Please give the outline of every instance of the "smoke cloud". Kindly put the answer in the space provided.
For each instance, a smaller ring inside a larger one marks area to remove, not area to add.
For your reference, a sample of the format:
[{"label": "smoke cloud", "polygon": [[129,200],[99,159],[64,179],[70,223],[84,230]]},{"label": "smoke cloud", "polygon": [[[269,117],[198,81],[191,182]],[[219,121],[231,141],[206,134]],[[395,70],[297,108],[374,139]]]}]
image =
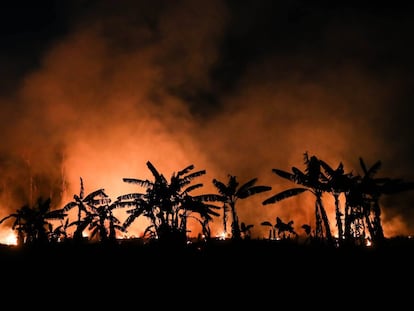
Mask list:
[{"label": "smoke cloud", "polygon": [[[237,202],[240,221],[253,225],[252,236],[267,237],[267,229],[259,224],[265,220],[274,223],[277,216],[286,221],[293,220],[299,234],[303,223],[313,224],[313,197],[306,195],[273,205],[261,206],[264,199],[292,185],[271,172],[272,167],[289,171],[293,165],[304,169],[303,154],[315,155],[334,166],[343,161],[346,171],[360,173],[359,156],[370,166],[380,159],[383,164],[378,176],[414,180],[409,94],[409,72],[393,56],[384,42],[389,39],[393,46],[402,50],[402,58],[410,54],[402,38],[393,36],[405,20],[390,30],[375,16],[362,12],[356,16],[344,9],[342,19],[328,18],[321,8],[309,9],[294,5],[271,7],[270,1],[263,2],[267,7],[244,3],[238,7],[231,1],[194,2],[190,1],[156,1],[150,5],[139,1],[125,1],[115,7],[110,1],[88,5],[81,1],[64,7],[67,30],[42,48],[37,64],[18,76],[16,86],[0,94],[0,131],[2,138],[0,149],[0,171],[2,178],[0,189],[0,218],[40,196],[51,197],[55,207],[62,207],[78,193],[82,176],[86,193],[102,188],[112,197],[139,190],[123,182],[123,177],[152,178],[145,162],[151,161],[160,172],[167,176],[191,164],[208,172],[202,179],[205,193],[215,192],[211,179],[226,181],[228,174],[235,175],[241,184],[258,177],[257,185],[271,185],[272,191]],[[404,193],[382,200],[385,235],[413,234],[414,230],[413,193]],[[222,230],[222,220],[217,218],[212,225],[213,233]],[[326,197],[325,204],[333,220],[333,199]],[[386,30],[383,42],[371,24]],[[380,62],[387,54],[391,63]],[[144,228],[134,227],[136,235]],[[2,75],[1,82],[9,77]]]}]

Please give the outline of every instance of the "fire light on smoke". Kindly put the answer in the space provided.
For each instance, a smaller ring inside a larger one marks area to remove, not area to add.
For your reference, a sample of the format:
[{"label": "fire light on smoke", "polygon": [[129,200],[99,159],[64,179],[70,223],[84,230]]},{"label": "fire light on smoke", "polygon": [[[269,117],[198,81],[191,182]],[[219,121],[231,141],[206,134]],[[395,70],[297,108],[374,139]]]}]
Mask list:
[{"label": "fire light on smoke", "polygon": [[[362,20],[362,29],[347,29],[347,36],[338,36],[336,31],[344,31],[335,15],[326,15],[325,28],[319,29],[311,23],[305,30],[294,27],[267,27],[283,21],[284,9],[274,12],[254,5],[257,15],[243,4],[235,10],[222,1],[195,2],[181,1],[161,5],[140,1],[128,1],[117,4],[116,10],[109,9],[109,1],[103,1],[106,5],[91,4],[89,13],[68,22],[67,33],[49,45],[36,60],[36,67],[24,72],[15,88],[0,96],[0,130],[3,143],[0,147],[0,198],[6,207],[2,207],[0,216],[5,216],[40,196],[51,196],[54,206],[61,207],[79,193],[79,177],[84,178],[86,194],[102,187],[113,200],[119,195],[141,190],[123,183],[122,178],[153,178],[144,164],[150,159],[163,174],[168,175],[190,164],[207,171],[206,179],[200,180],[205,186],[205,193],[215,192],[210,181],[214,178],[224,180],[228,174],[235,174],[241,182],[257,176],[260,183],[274,187],[274,193],[290,186],[271,173],[272,168],[288,170],[294,165],[302,169],[302,152],[308,151],[333,165],[343,161],[347,171],[358,170],[357,157],[362,156],[369,162],[384,160],[383,176],[412,178],[410,142],[409,120],[411,105],[400,99],[402,89],[391,74],[374,75],[363,64],[366,59],[371,69],[375,55],[389,55],[383,51],[375,54],[374,47],[385,48],[382,40],[365,51],[357,48],[369,46],[367,39],[394,24],[386,20],[374,33],[365,28],[372,24]],[[254,225],[252,238],[267,236],[267,230],[259,225],[263,220],[273,221],[276,216],[293,221],[298,233],[303,223],[313,224],[313,198],[293,199],[275,206],[263,207],[261,203],[266,194],[238,203],[237,210],[241,221]],[[413,195],[404,195],[404,199],[395,204],[387,201],[383,215],[384,233],[389,236],[414,232],[413,211],[404,207],[412,205]],[[127,234],[140,236],[147,224],[141,219]],[[227,238],[221,231],[221,218],[211,223],[212,235]],[[331,200],[326,206],[332,223],[335,219]],[[294,35],[278,33],[280,29],[298,30]],[[195,237],[201,228],[196,224],[189,229]],[[412,57],[408,49],[395,49],[394,44],[389,52],[405,51]],[[307,44],[316,37],[321,41],[316,46]],[[0,234],[8,229],[9,223],[0,226]],[[7,82],[10,77],[2,72],[0,78]],[[392,36],[390,42],[401,44],[395,40],[401,36]],[[397,127],[389,127],[395,120],[400,120]],[[119,214],[121,222],[126,218],[122,210]],[[312,50],[319,47],[327,47],[328,51]],[[5,63],[10,64],[10,57],[5,57]],[[307,34],[312,36],[300,43]]]}]

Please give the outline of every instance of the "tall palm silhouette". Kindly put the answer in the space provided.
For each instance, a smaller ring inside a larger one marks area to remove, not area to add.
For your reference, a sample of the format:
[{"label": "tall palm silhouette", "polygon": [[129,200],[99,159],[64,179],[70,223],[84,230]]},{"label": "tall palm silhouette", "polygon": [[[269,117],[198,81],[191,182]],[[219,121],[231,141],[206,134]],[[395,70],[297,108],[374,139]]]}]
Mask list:
[{"label": "tall palm silhouette", "polygon": [[305,173],[295,167],[292,167],[292,173],[277,169],[272,169],[272,172],[286,179],[304,187],[297,187],[282,191],[270,197],[262,202],[263,205],[272,204],[280,201],[300,194],[306,191],[310,191],[315,197],[315,220],[316,224],[315,231],[315,237],[321,241],[326,240],[329,245],[333,245],[334,243],[327,214],[322,201],[322,194],[328,190],[327,185],[327,179],[321,171],[321,165],[319,159],[315,156],[310,157],[306,151],[304,154]]},{"label": "tall palm silhouette", "polygon": [[6,216],[0,220],[0,224],[1,224],[9,219],[15,218],[14,219],[14,221],[11,227],[12,229],[17,231],[17,245],[19,246],[23,246],[25,242],[26,238],[26,233],[28,230],[26,229],[27,225],[27,219],[29,218],[30,210],[29,205],[24,205],[13,213],[10,214]]},{"label": "tall palm silhouette", "polygon": [[386,177],[384,178],[375,178],[375,177],[382,165],[381,161],[375,162],[372,166],[368,167],[360,156],[359,160],[363,175],[357,179],[353,189],[360,193],[355,197],[360,199],[358,200],[354,200],[354,205],[358,204],[362,207],[362,211],[372,242],[378,244],[382,242],[385,238],[381,221],[381,217],[380,198],[384,195],[396,194],[401,192],[414,189],[414,182],[406,182],[401,179],[394,179]]},{"label": "tall palm silhouette", "polygon": [[48,229],[53,225],[50,221],[59,220],[63,220],[67,215],[63,209],[56,209],[52,210],[51,198],[45,198],[39,197],[36,202],[33,208],[32,219],[31,218],[33,228],[35,232],[35,241],[39,242],[43,244],[48,243],[49,241]]},{"label": "tall palm silhouette", "polygon": [[45,244],[49,242],[49,238],[48,231],[53,225],[51,221],[64,219],[67,215],[65,214],[63,209],[59,209],[51,210],[51,199],[39,197],[36,201],[33,206],[27,204],[16,210],[16,212],[9,215],[0,220],[0,224],[7,220],[7,219],[14,218],[15,220],[11,228],[18,231],[18,241],[19,245],[28,244]]},{"label": "tall palm silhouette", "polygon": [[344,228],[342,220],[344,213],[341,212],[340,204],[340,200],[339,198],[342,193],[346,193],[350,188],[352,181],[352,173],[345,173],[343,164],[344,163],[340,162],[336,169],[333,168],[323,160],[319,160],[320,163],[326,174],[327,181],[326,182],[326,190],[332,194],[334,198],[335,209],[336,225],[338,232],[338,243],[341,244],[344,238]]},{"label": "tall palm silhouette", "polygon": [[187,218],[190,213],[197,213],[203,218],[210,217],[216,213],[212,210],[212,206],[206,203],[220,199],[218,195],[213,194],[194,196],[189,193],[204,186],[202,183],[191,185],[192,180],[207,173],[204,169],[190,173],[194,169],[194,165],[190,165],[172,175],[169,181],[155,167],[150,161],[147,161],[147,166],[154,177],[154,181],[131,178],[123,178],[123,182],[139,185],[146,189],[146,193],[132,193],[119,196],[116,203],[119,207],[133,207],[127,211],[129,215],[124,223],[125,228],[129,226],[141,215],[147,217],[151,223],[145,231],[149,233],[151,237],[155,237],[161,241],[169,241],[173,242],[180,241],[186,241],[187,237]]},{"label": "tall palm silhouette", "polygon": [[124,232],[126,231],[125,227],[121,223],[121,222],[118,218],[114,216],[113,211],[117,207],[117,203],[111,204],[110,198],[105,198],[97,201],[94,201],[93,205],[90,205],[90,210],[86,217],[89,223],[90,237],[92,239],[96,237],[103,243],[115,242],[117,237],[116,234],[117,231]]},{"label": "tall palm silhouette", "polygon": [[214,185],[218,190],[221,197],[220,201],[224,202],[223,211],[230,210],[232,215],[231,230],[231,238],[234,240],[241,240],[241,230],[239,225],[239,221],[236,208],[236,204],[239,199],[245,199],[253,195],[267,191],[273,189],[269,186],[261,185],[256,185],[258,179],[254,178],[241,185],[240,186],[236,176],[228,175],[228,179],[227,183],[225,183],[216,179],[212,181]]},{"label": "tall palm silhouette", "polygon": [[90,223],[91,220],[90,217],[86,218],[89,213],[89,206],[93,206],[95,204],[96,200],[107,199],[107,195],[103,189],[99,189],[92,192],[85,196],[84,185],[82,177],[80,177],[80,188],[79,195],[75,194],[73,195],[74,200],[66,204],[63,208],[64,211],[67,212],[76,207],[77,209],[77,219],[69,224],[68,227],[75,226],[76,228],[74,232],[73,239],[75,242],[79,242],[83,241],[83,233],[84,231]]}]

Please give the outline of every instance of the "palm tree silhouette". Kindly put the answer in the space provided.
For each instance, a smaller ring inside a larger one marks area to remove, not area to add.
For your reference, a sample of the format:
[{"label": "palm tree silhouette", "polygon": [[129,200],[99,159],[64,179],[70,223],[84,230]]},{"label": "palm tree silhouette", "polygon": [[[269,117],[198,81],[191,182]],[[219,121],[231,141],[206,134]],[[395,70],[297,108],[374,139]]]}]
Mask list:
[{"label": "palm tree silhouette", "polygon": [[88,228],[90,232],[90,239],[97,238],[100,242],[107,243],[113,243],[117,240],[116,231],[124,232],[126,231],[125,227],[121,223],[121,222],[118,218],[113,215],[113,210],[118,207],[116,203],[111,204],[111,199],[107,197],[100,198],[94,199],[89,204],[89,210],[85,219],[88,224]]},{"label": "palm tree silhouette", "polygon": [[296,167],[292,167],[292,173],[277,169],[272,169],[273,172],[281,177],[289,180],[305,187],[297,187],[282,191],[270,197],[261,203],[264,205],[272,204],[280,201],[300,194],[306,191],[310,191],[315,197],[315,219],[316,224],[315,235],[321,241],[326,240],[329,245],[333,245],[333,239],[328,218],[322,200],[322,195],[327,189],[326,178],[322,173],[319,159],[315,156],[309,157],[307,151],[304,154],[304,164],[306,165],[305,172],[303,172]]},{"label": "palm tree silhouette", "polygon": [[18,231],[18,243],[20,246],[24,244],[45,244],[49,242],[48,230],[54,225],[49,221],[56,220],[62,220],[67,216],[62,209],[51,210],[51,199],[49,198],[45,199],[40,196],[36,201],[33,206],[27,204],[16,210],[16,212],[9,215],[0,220],[0,224],[11,218],[16,218],[11,228]]},{"label": "palm tree silhouette", "polygon": [[94,191],[85,196],[84,185],[82,177],[80,177],[80,190],[79,195],[75,194],[73,195],[74,200],[66,204],[63,208],[64,211],[67,212],[76,207],[77,209],[77,219],[69,224],[68,227],[77,226],[74,232],[73,239],[75,242],[79,242],[83,241],[83,233],[84,231],[90,223],[91,219],[90,217],[86,218],[89,213],[89,207],[94,205],[97,200],[107,199],[107,195],[102,188]]},{"label": "palm tree silhouette", "polygon": [[14,219],[14,221],[11,227],[12,229],[17,231],[17,245],[19,246],[23,246],[25,242],[26,238],[26,232],[29,230],[26,230],[27,224],[27,220],[29,217],[30,210],[29,205],[24,205],[13,213],[10,214],[6,216],[0,220],[0,224],[1,224],[9,219],[15,218]]},{"label": "palm tree silhouette", "polygon": [[279,238],[283,239],[287,239],[291,237],[291,235],[297,236],[297,234],[294,229],[293,227],[294,221],[292,220],[286,223],[281,220],[281,218],[277,217],[276,220],[275,228],[277,229],[277,234]]},{"label": "palm tree silhouette", "polygon": [[338,232],[338,244],[340,245],[344,238],[344,229],[342,221],[342,217],[345,215],[341,212],[340,205],[340,195],[349,191],[352,180],[352,173],[345,173],[343,164],[341,161],[335,170],[323,160],[319,160],[321,165],[324,170],[326,174],[327,181],[326,182],[326,190],[332,194],[334,198],[335,210],[336,224]]},{"label": "palm tree silhouette", "polygon": [[240,199],[245,199],[253,195],[267,191],[273,189],[269,186],[259,185],[260,186],[255,185],[258,179],[254,178],[248,181],[240,186],[236,176],[228,175],[228,180],[226,184],[216,179],[213,179],[213,183],[221,196],[220,202],[221,200],[224,204],[224,211],[227,207],[231,212],[232,216],[231,231],[232,235],[232,239],[237,240],[241,240],[241,232],[237,213],[236,208],[236,202]]},{"label": "palm tree silhouette", "polygon": [[383,162],[379,161],[375,162],[371,167],[368,167],[360,156],[359,160],[363,173],[363,175],[358,178],[354,179],[352,198],[352,207],[359,206],[364,219],[364,223],[369,231],[372,242],[378,244],[383,242],[385,238],[381,221],[381,210],[379,202],[382,195],[386,195],[398,193],[405,191],[414,189],[414,182],[406,182],[401,179],[383,178],[375,178],[375,176],[381,167]]},{"label": "palm tree silhouette", "polygon": [[65,221],[64,223],[62,219],[60,222],[60,225],[59,225],[55,227],[54,228],[52,224],[49,224],[49,230],[48,234],[49,236],[49,240],[53,243],[61,242],[66,240],[68,236],[67,231],[67,229],[69,225],[69,219],[66,215],[65,217]]},{"label": "palm tree silhouette", "polygon": [[49,238],[47,230],[51,225],[53,228],[53,224],[49,221],[56,220],[63,220],[67,215],[63,209],[58,209],[52,210],[51,202],[50,198],[43,199],[42,197],[39,197],[36,202],[33,208],[32,219],[31,218],[32,223],[35,233],[35,241],[39,242],[44,244],[49,242]]},{"label": "palm tree silhouette", "polygon": [[286,223],[282,221],[280,217],[276,217],[276,220],[275,224],[270,223],[272,222],[266,221],[262,222],[261,225],[271,227],[269,233],[269,238],[270,240],[279,239],[287,239],[291,237],[291,235],[297,236],[297,234],[294,229],[293,226],[294,221],[292,220]]},{"label": "palm tree silhouette", "polygon": [[241,222],[240,226],[240,230],[243,238],[246,239],[250,239],[251,237],[251,229],[255,226],[252,224],[246,224],[243,222]]},{"label": "palm tree silhouette", "polygon": [[221,198],[215,194],[207,195],[193,196],[189,193],[202,187],[202,183],[191,185],[189,184],[196,178],[206,174],[206,170],[201,170],[191,173],[195,165],[190,165],[172,175],[169,181],[160,173],[150,161],[147,161],[147,166],[154,177],[154,181],[131,178],[123,178],[124,182],[135,184],[146,188],[146,193],[132,193],[119,196],[116,203],[119,207],[132,207],[132,209],[127,211],[129,215],[125,221],[123,226],[127,227],[131,225],[137,217],[142,216],[148,217],[151,223],[146,229],[144,234],[149,233],[150,237],[154,237],[161,241],[181,242],[185,242],[187,238],[187,218],[190,213],[198,213],[202,218],[207,219],[216,212],[212,211],[213,206],[203,202],[210,201],[216,201]]},{"label": "palm tree silhouette", "polygon": [[[211,237],[211,231],[209,227],[209,223],[213,220],[213,216],[219,217],[219,213],[218,213],[213,210],[220,210],[220,207],[213,204],[206,202],[215,202],[220,201],[221,197],[217,195],[213,194],[204,194],[196,196],[185,195],[182,201],[183,215],[182,213],[181,230],[183,231],[187,231],[187,219],[190,218],[194,219],[199,222],[202,228],[202,232],[204,236],[204,239],[209,240]],[[197,213],[199,217],[193,215],[191,214]]]}]

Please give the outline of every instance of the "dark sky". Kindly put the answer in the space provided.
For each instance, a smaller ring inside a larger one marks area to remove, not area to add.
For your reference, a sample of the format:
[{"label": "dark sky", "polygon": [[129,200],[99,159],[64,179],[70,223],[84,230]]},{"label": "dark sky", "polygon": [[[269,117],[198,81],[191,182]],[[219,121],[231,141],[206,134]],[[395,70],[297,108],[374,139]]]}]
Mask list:
[{"label": "dark sky", "polygon": [[[88,192],[103,187],[114,197],[127,191],[122,177],[151,177],[145,164],[148,159],[167,175],[191,164],[208,172],[205,184],[211,190],[211,178],[226,180],[228,174],[236,175],[241,183],[257,176],[261,184],[271,185],[273,194],[289,185],[271,172],[272,167],[288,170],[293,166],[303,168],[303,153],[307,151],[335,166],[342,160],[346,170],[361,173],[358,160],[361,156],[369,166],[382,160],[380,175],[414,181],[412,104],[414,74],[413,11],[406,7],[352,6],[352,2],[337,2],[281,1],[76,1],[17,1],[0,5],[0,132],[2,139],[0,150],[0,171],[2,175],[0,217],[37,195],[50,195],[57,205],[64,203],[79,191],[79,176],[83,177]],[[314,210],[311,200],[285,202],[279,206],[260,206],[266,194],[252,200],[240,202],[240,221],[254,224],[257,236],[261,235],[260,221],[273,221],[278,216],[295,220],[297,226],[310,221]],[[414,193],[403,193],[383,200],[385,230],[389,234],[414,234]],[[331,203],[327,197],[328,210]]]}]

